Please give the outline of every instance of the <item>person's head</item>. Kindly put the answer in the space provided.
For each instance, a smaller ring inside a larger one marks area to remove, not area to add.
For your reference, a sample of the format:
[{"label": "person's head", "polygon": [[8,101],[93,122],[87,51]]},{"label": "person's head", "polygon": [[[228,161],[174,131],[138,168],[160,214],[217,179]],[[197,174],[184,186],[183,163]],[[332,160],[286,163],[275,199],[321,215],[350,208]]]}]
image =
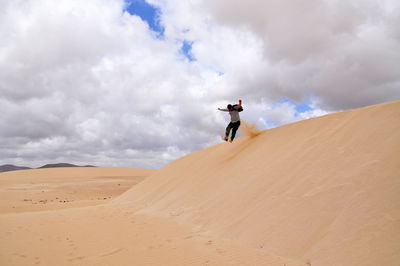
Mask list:
[{"label": "person's head", "polygon": [[229,105],[228,103],[227,108],[230,112],[233,108],[234,107],[230,104]]}]

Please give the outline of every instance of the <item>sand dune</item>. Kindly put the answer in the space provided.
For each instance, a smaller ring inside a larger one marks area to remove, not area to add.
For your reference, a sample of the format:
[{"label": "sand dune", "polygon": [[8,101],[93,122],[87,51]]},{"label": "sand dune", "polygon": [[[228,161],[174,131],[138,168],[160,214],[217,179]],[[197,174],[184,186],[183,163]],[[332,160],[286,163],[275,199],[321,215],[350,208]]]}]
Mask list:
[{"label": "sand dune", "polygon": [[90,168],[58,168],[56,169],[42,169],[0,173],[0,193],[2,200],[0,207],[0,265],[12,266],[35,265],[105,265],[245,265],[302,265],[289,260],[209,235],[205,230],[182,225],[171,219],[158,218],[152,215],[137,215],[130,208],[106,203],[157,171],[144,169]]},{"label": "sand dune", "polygon": [[18,213],[0,217],[1,223],[0,235],[1,239],[0,260],[0,265],[97,265],[101,266],[144,265],[285,265],[301,265],[279,257],[270,255],[264,252],[231,242],[219,239],[200,229],[182,225],[171,219],[158,218],[150,215],[139,215],[115,206],[102,205],[91,207],[53,211]]},{"label": "sand dune", "polygon": [[398,101],[307,120],[265,131],[255,137],[243,137],[232,145],[225,143],[180,158],[120,197],[115,202],[131,205],[133,209],[145,205],[138,213],[148,213],[174,217],[180,221],[210,230],[216,236],[241,242],[250,247],[266,250],[281,256],[309,262],[313,265],[398,265],[400,259],[400,101]]},{"label": "sand dune", "polygon": [[[234,143],[223,143],[178,159],[145,179],[118,197],[104,204],[94,206],[32,212],[4,213],[0,215],[0,265],[288,265],[398,265],[400,259],[400,102],[397,101],[307,120],[264,131],[237,139]],[[9,179],[4,184],[0,173],[0,194],[5,196],[5,187],[19,187]],[[107,187],[107,180],[98,181],[102,190]],[[28,192],[22,189],[21,196]],[[3,204],[3,210],[10,211]]]}]

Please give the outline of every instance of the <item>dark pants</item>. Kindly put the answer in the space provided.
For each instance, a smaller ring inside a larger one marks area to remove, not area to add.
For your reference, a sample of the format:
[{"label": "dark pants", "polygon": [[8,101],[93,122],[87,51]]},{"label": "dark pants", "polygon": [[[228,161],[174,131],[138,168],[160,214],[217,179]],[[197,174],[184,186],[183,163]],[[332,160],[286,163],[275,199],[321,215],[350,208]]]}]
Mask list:
[{"label": "dark pants", "polygon": [[229,136],[229,134],[232,128],[232,130],[231,140],[233,140],[235,138],[236,132],[238,129],[240,125],[240,121],[236,121],[238,122],[230,122],[227,127],[226,129],[226,133],[225,138],[227,140]]}]

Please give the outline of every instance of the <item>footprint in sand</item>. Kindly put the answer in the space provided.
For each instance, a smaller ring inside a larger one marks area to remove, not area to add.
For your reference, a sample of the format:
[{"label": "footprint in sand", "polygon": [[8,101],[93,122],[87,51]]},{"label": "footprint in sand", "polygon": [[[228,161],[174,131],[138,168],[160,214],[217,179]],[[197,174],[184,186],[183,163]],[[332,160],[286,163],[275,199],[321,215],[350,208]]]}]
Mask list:
[{"label": "footprint in sand", "polygon": [[216,249],[217,253],[222,254],[226,253],[225,252],[225,250],[218,248]]},{"label": "footprint in sand", "polygon": [[74,243],[75,242],[68,238],[65,239],[68,241],[70,247],[75,251],[77,250],[77,248]]},{"label": "footprint in sand", "polygon": [[99,256],[103,257],[112,255],[120,252],[124,250],[124,248],[117,248],[119,249],[115,249],[101,255]]},{"label": "footprint in sand", "polygon": [[205,245],[212,245],[214,243],[212,242],[214,241],[210,240],[206,242]]},{"label": "footprint in sand", "polygon": [[73,261],[86,259],[85,258],[84,256],[78,256],[76,257],[68,260],[72,262]]}]

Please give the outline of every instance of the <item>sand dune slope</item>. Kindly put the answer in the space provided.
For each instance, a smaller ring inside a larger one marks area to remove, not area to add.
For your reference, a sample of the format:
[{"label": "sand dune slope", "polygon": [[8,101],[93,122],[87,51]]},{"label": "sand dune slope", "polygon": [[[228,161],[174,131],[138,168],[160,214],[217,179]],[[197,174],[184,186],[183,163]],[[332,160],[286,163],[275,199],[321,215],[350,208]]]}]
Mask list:
[{"label": "sand dune slope", "polygon": [[243,265],[288,266],[299,266],[304,264],[294,263],[289,260],[238,244],[219,239],[200,229],[178,224],[172,219],[158,218],[151,215],[141,215],[135,214],[125,209],[110,205],[99,205],[90,207],[37,212],[15,213],[0,216],[0,265],[15,266],[35,265],[80,266],[101,266],[172,265],[190,265],[195,266],[214,265],[239,266]]},{"label": "sand dune slope", "polygon": [[298,260],[314,265],[399,265],[400,259],[400,101],[396,101],[307,120],[265,131],[253,138],[247,137],[240,138],[233,144],[223,143],[178,159],[113,201],[116,206],[144,214],[172,217],[182,223],[189,224],[224,239],[231,239],[249,247],[274,253],[281,256]]},{"label": "sand dune slope", "polygon": [[158,217],[146,214],[142,215],[133,213],[132,208],[106,203],[156,171],[143,169],[93,168],[59,168],[9,172],[0,174],[0,195],[2,200],[0,204],[0,266],[66,265],[98,266],[157,265],[227,265],[247,265],[294,266],[305,265],[269,253],[230,241],[224,240],[209,234],[203,229],[177,223],[173,218]]}]

